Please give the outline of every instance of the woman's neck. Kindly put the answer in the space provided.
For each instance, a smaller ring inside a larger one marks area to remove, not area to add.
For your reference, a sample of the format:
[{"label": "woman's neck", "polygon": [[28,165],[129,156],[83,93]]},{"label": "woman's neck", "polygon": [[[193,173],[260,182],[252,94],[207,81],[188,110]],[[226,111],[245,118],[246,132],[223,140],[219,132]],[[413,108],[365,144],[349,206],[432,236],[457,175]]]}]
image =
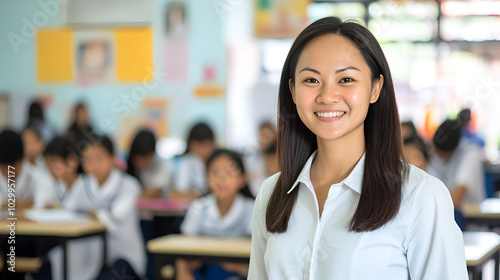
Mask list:
[{"label": "woman's neck", "polygon": [[223,199],[216,198],[217,206],[221,217],[225,216],[230,210],[235,200],[236,196],[236,195],[231,197]]},{"label": "woman's neck", "polygon": [[355,130],[339,139],[331,140],[317,139],[318,147],[318,151],[311,168],[311,179],[321,184],[328,185],[338,183],[345,179],[351,172],[365,151],[364,127],[362,125]]}]

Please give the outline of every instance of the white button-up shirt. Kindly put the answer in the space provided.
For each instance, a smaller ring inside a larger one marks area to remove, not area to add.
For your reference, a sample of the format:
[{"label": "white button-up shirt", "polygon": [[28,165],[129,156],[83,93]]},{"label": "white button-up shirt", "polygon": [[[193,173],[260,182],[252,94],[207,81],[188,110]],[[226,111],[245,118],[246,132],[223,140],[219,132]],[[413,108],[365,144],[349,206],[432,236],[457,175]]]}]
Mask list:
[{"label": "white button-up shirt", "polygon": [[347,178],[341,182],[331,186],[320,219],[316,195],[310,179],[310,169],[316,152],[309,158],[292,189],[299,188],[298,198],[290,218],[287,231],[280,234],[271,233],[266,230],[265,215],[269,198],[279,177],[279,172],[265,181],[257,197],[254,212],[252,231],[252,247],[248,279],[256,280],[273,279],[305,279],[380,280],[395,279],[464,280],[468,279],[464,251],[463,237],[460,230],[454,221],[453,206],[449,192],[442,182],[411,165],[408,179],[402,186],[402,201],[399,212],[393,220],[375,231],[358,233],[347,231],[347,225],[355,212],[360,196],[364,166],[364,154]]}]

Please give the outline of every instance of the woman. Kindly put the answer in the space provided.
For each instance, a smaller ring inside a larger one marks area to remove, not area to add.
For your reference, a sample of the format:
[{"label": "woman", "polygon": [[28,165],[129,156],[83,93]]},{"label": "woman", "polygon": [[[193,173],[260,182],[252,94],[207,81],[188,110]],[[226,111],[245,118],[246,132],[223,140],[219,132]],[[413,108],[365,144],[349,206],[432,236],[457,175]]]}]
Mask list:
[{"label": "woman", "polygon": [[353,22],[343,22],[334,16],[316,21],[301,32],[292,46],[284,65],[279,91],[278,148],[282,171],[265,181],[257,197],[254,210],[249,279],[467,279],[467,275],[462,234],[453,219],[453,206],[448,190],[439,180],[402,161],[402,136],[390,70],[381,48],[374,37],[365,27]]}]

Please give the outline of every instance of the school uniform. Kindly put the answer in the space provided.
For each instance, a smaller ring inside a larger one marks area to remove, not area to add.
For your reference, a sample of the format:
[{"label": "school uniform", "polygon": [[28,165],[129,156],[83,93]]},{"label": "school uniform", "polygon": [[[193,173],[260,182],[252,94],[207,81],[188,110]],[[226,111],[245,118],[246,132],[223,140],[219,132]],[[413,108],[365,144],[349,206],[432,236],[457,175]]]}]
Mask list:
[{"label": "school uniform", "polygon": [[252,194],[255,196],[258,194],[259,189],[263,182],[270,174],[267,174],[265,168],[265,160],[263,155],[261,151],[257,149],[254,149],[245,154],[243,158],[244,162],[244,166],[246,167],[246,173],[248,177],[249,185]]},{"label": "school uniform", "polygon": [[462,138],[455,152],[449,161],[447,162],[435,154],[431,157],[427,172],[441,180],[446,186],[450,190],[457,186],[465,186],[467,190],[464,202],[467,203],[479,203],[484,200],[486,196],[485,193],[484,174],[481,153],[479,147],[468,139]]},{"label": "school uniform", "polygon": [[16,173],[9,179],[14,181],[8,182],[9,178],[0,173],[0,201],[5,202],[8,198],[8,185],[14,184],[15,188],[15,201],[24,200],[33,201],[36,193],[37,188],[44,188],[51,185],[49,177],[39,168],[29,163],[28,161],[24,160],[22,164],[21,170],[10,170]]},{"label": "school uniform", "polygon": [[286,233],[269,233],[266,228],[266,211],[269,199],[281,173],[271,176],[264,182],[256,200],[253,219],[252,246],[248,279],[336,279],[355,280],[418,279],[422,280],[447,279],[468,280],[464,252],[463,235],[453,219],[453,205],[449,192],[442,182],[410,164],[409,177],[402,185],[402,199],[399,211],[395,218],[382,227],[374,231],[358,233],[348,231],[346,227],[353,216],[360,198],[365,159],[363,155],[347,178],[341,182],[331,185],[321,218],[319,218],[316,195],[310,177],[311,164],[317,152],[314,152],[307,161],[296,181],[290,188],[289,193],[297,188],[298,196],[291,215]]},{"label": "school uniform", "polygon": [[240,194],[237,195],[228,213],[221,217],[217,204],[215,196],[211,193],[194,201],[189,207],[181,227],[181,232],[188,235],[224,237],[243,237],[251,235],[251,222],[254,203],[254,200],[246,197]]},{"label": "school uniform", "polygon": [[100,187],[94,177],[87,175],[83,176],[83,188],[78,188],[79,192],[66,201],[67,205],[72,205],[74,210],[96,210],[96,215],[99,221],[106,226],[107,234],[107,238],[108,266],[112,266],[117,260],[123,259],[128,263],[140,278],[144,275],[146,262],[145,255],[145,250],[139,225],[138,213],[135,207],[136,200],[139,196],[141,191],[139,183],[135,178],[115,168],[111,172],[107,180]]},{"label": "school uniform", "polygon": [[197,156],[191,153],[187,153],[181,157],[175,168],[176,172],[175,185],[177,190],[182,192],[195,191],[203,194],[208,191],[206,184],[206,168],[204,162]]},{"label": "school uniform", "polygon": [[174,169],[173,162],[162,159],[155,155],[152,166],[144,170],[139,171],[138,175],[145,189],[153,187],[160,188],[163,192],[163,196],[168,196],[172,189],[174,180],[173,181]]}]

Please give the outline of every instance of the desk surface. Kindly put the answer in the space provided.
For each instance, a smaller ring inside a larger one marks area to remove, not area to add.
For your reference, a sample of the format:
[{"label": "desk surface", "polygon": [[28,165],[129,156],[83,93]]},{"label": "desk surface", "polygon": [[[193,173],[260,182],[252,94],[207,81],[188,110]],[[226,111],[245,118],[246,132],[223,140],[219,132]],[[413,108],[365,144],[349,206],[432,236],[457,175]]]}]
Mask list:
[{"label": "desk surface", "polygon": [[[49,236],[72,237],[76,237],[89,234],[98,233],[105,231],[106,227],[96,220],[92,220],[84,222],[72,223],[41,223],[35,222],[22,218],[21,218],[16,221],[16,225],[15,229],[16,235],[44,235]],[[4,219],[0,222],[0,235],[8,235],[10,232],[8,225],[11,221]]]},{"label": "desk surface", "polygon": [[147,243],[147,248],[151,253],[160,254],[200,255],[205,256],[232,257],[250,258],[251,242],[251,238],[227,238],[205,237],[178,235],[167,235],[169,236],[160,237],[152,240]]},{"label": "desk surface", "polygon": [[462,212],[465,218],[500,218],[500,198],[489,198],[478,204],[464,204],[462,208]]},{"label": "desk surface", "polygon": [[486,260],[493,254],[500,249],[500,237],[497,233],[491,232],[464,232],[465,255],[467,264],[467,266],[474,266],[482,264]]}]

